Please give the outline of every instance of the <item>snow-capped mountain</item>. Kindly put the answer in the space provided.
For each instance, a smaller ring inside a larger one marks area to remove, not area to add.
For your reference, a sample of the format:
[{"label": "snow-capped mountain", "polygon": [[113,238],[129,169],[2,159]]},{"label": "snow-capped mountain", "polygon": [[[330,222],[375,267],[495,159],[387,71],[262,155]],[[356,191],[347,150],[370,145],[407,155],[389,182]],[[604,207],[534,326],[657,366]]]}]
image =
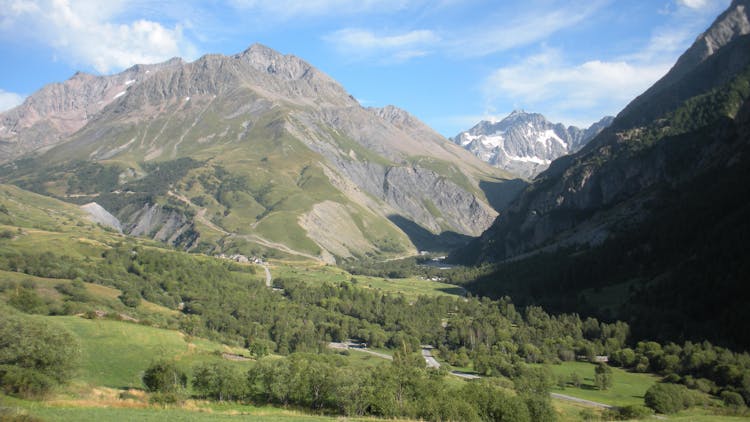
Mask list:
[{"label": "snow-capped mountain", "polygon": [[461,133],[451,139],[455,143],[463,147],[481,159],[496,167],[501,168],[526,178],[532,178],[547,168],[552,161],[558,157],[578,151],[590,140],[611,123],[613,118],[608,116],[595,123],[586,129],[549,122],[543,115],[516,110],[499,122],[482,121],[469,130]]}]

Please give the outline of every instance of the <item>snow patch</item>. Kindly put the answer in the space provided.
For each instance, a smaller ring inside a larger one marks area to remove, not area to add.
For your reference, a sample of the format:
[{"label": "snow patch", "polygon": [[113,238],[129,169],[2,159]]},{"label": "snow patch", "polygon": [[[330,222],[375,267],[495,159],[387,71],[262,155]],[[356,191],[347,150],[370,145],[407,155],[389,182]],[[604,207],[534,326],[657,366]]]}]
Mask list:
[{"label": "snow patch", "polygon": [[546,144],[548,140],[552,140],[557,142],[567,150],[569,145],[559,137],[553,130],[549,129],[543,132],[539,133],[536,139],[537,142],[544,144]]},{"label": "snow patch", "polygon": [[514,161],[525,162],[545,165],[549,165],[551,162],[551,160],[542,159],[538,157],[523,157],[511,155],[508,154],[507,156],[509,160]]},{"label": "snow patch", "polygon": [[125,85],[127,85],[125,86],[130,85],[137,81],[134,79],[129,80],[125,81]]},{"label": "snow patch", "polygon": [[126,91],[123,91],[117,94],[113,97],[113,100],[118,98],[126,94]]},{"label": "snow patch", "polygon": [[190,100],[190,99],[189,95],[188,97],[185,97],[184,101],[186,101],[186,102]]}]

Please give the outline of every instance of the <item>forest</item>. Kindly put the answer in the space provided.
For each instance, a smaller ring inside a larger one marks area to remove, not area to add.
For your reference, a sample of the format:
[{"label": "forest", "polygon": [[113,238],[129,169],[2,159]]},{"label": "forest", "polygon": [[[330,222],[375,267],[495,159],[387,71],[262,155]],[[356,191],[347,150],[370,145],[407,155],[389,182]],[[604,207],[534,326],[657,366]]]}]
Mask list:
[{"label": "forest", "polygon": [[[550,314],[538,306],[517,307],[509,297],[422,296],[410,298],[361,286],[355,280],[315,285],[295,277],[274,278],[274,289],[267,289],[254,266],[122,241],[94,257],[28,252],[4,253],[0,259],[0,269],[53,279],[72,280],[55,287],[61,299],[53,302],[40,296],[33,282],[0,281],[0,291],[16,316],[2,321],[4,343],[0,344],[0,382],[5,393],[32,397],[64,382],[69,370],[58,370],[60,362],[29,359],[32,349],[18,348],[34,330],[17,328],[25,314],[52,315],[82,315],[96,319],[94,299],[81,286],[92,283],[119,288],[121,305],[133,311],[143,299],[180,312],[144,317],[139,323],[177,330],[189,336],[207,338],[245,349],[256,365],[245,373],[221,364],[202,364],[193,369],[192,379],[174,369],[170,362],[153,362],[144,375],[144,384],[155,402],[173,403],[184,399],[188,383],[197,397],[219,401],[236,401],[296,407],[331,414],[418,418],[433,420],[555,420],[548,393],[553,386],[575,384],[575,376],[556,376],[545,366],[580,360],[593,362],[606,355],[609,362],[596,371],[599,388],[606,389],[609,366],[634,372],[658,374],[670,388],[651,388],[643,403],[654,411],[669,413],[716,398],[743,410],[750,397],[750,355],[703,342],[661,343],[633,336],[629,324],[619,321],[606,322],[573,314]],[[394,354],[392,363],[365,369],[348,367],[327,344],[354,339]],[[483,379],[458,383],[443,369],[427,369],[419,352],[423,345],[431,345],[445,362],[456,367],[470,367]],[[609,412],[614,420],[647,411],[627,406]],[[72,341],[59,329],[61,354],[75,354],[66,348]]]}]

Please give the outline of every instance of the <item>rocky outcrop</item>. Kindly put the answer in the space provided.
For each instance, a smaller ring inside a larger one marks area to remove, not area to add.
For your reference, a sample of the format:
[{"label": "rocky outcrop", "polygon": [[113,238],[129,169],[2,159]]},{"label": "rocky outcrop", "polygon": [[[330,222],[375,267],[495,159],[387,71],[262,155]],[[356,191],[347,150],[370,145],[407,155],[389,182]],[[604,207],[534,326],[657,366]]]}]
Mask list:
[{"label": "rocky outcrop", "polygon": [[134,212],[128,207],[118,213],[122,223],[123,232],[130,235],[145,237],[164,242],[189,248],[197,241],[198,235],[195,231],[193,222],[182,213],[156,204],[147,204]]}]

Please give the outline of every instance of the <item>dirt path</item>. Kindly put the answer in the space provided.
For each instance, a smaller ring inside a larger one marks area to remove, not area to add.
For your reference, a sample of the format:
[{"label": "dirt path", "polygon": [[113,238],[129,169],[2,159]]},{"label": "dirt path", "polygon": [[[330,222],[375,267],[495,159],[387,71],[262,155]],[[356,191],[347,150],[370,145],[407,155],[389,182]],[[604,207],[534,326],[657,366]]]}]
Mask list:
[{"label": "dirt path", "polygon": [[195,217],[197,221],[218,232],[226,236],[241,238],[261,245],[269,248],[278,250],[289,254],[303,257],[318,261],[322,261],[321,257],[294,250],[283,244],[270,241],[255,234],[249,235],[239,235],[228,232],[215,224],[205,217],[207,209],[203,207],[200,207],[193,203],[186,196],[168,190],[167,194],[176,198],[198,210]]},{"label": "dirt path", "polygon": [[265,273],[265,281],[266,287],[271,288],[272,286],[272,276],[267,264],[263,263],[265,264],[260,264],[263,266]]},{"label": "dirt path", "polygon": [[562,394],[556,393],[550,393],[551,397],[558,399],[572,402],[606,409],[613,408],[613,406],[601,403],[583,399]]}]

